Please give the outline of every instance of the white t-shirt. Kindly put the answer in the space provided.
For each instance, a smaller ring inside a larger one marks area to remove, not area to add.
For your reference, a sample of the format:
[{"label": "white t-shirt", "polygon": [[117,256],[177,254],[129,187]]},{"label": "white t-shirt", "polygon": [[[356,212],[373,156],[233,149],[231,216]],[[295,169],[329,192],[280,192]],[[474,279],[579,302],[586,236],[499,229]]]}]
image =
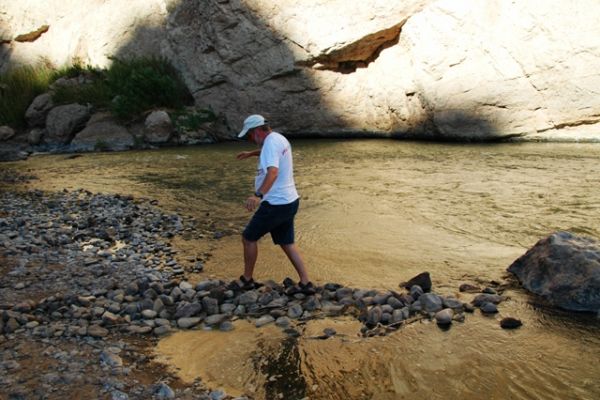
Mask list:
[{"label": "white t-shirt", "polygon": [[273,131],[264,139],[258,163],[257,174],[255,180],[255,190],[258,190],[264,181],[268,167],[278,167],[278,175],[272,187],[264,196],[262,201],[267,201],[273,205],[279,205],[288,204],[294,201],[299,197],[296,189],[293,174],[293,163],[291,146],[288,140],[282,135]]}]

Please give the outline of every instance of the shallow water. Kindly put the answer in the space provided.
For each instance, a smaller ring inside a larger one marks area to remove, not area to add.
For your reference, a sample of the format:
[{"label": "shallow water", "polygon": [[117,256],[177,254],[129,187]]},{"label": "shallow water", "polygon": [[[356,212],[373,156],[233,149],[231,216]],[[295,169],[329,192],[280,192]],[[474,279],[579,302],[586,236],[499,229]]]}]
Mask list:
[{"label": "shallow water", "polygon": [[[531,143],[480,145],[421,143],[381,140],[293,141],[297,184],[302,200],[297,222],[297,238],[313,279],[319,283],[334,281],[356,287],[398,289],[398,283],[426,270],[431,273],[435,290],[442,294],[457,293],[460,283],[504,282],[508,265],[541,238],[558,229],[600,238],[600,145],[592,144]],[[160,343],[157,352],[180,370],[183,379],[201,378],[207,385],[269,399],[282,392],[285,398],[405,398],[422,395],[428,398],[570,398],[593,399],[600,397],[600,322],[590,315],[572,316],[535,305],[536,301],[517,288],[506,292],[512,299],[500,305],[500,315],[488,318],[476,313],[445,332],[433,324],[415,323],[385,337],[359,339],[357,322],[345,319],[308,322],[301,337],[292,341],[277,334],[278,328],[256,329],[241,320],[230,333],[195,331],[175,334]],[[177,241],[186,253],[210,253],[200,280],[210,275],[230,279],[241,273],[241,248],[238,234],[249,216],[240,204],[251,193],[255,160],[235,161],[235,153],[249,148],[243,143],[209,146],[113,154],[94,154],[72,159],[62,156],[39,156],[20,163],[4,164],[0,168],[18,167],[41,178],[30,185],[47,189],[85,188],[91,191],[125,193],[159,199],[162,207],[196,217],[224,236],[218,240]],[[279,280],[294,274],[282,252],[265,239],[261,243],[256,278]],[[506,315],[522,319],[525,325],[516,331],[503,331],[497,322]],[[334,327],[341,334],[327,340],[312,339],[326,327]]]}]

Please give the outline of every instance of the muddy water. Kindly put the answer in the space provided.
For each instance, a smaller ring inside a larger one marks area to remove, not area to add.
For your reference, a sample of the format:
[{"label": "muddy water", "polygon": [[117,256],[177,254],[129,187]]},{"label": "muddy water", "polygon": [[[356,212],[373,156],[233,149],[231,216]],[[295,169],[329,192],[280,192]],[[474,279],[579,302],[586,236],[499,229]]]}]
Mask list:
[{"label": "muddy water", "polygon": [[[450,145],[371,140],[367,141],[293,141],[297,184],[302,197],[296,235],[314,281],[322,283],[333,281],[358,287],[396,289],[399,282],[427,269],[431,273],[436,291],[443,294],[456,293],[460,282],[504,281],[506,267],[541,237],[560,229],[600,238],[600,146],[592,144],[554,144]],[[212,387],[222,387],[230,393],[247,393],[256,398],[311,398],[320,399],[373,398],[437,398],[594,399],[600,397],[600,324],[597,318],[586,315],[572,316],[538,306],[527,294],[515,288],[506,292],[512,299],[500,306],[500,315],[488,319],[476,313],[446,332],[428,323],[413,324],[387,337],[359,339],[357,322],[345,319],[313,321],[299,327],[303,334],[298,338],[288,338],[272,327],[259,329],[239,320],[233,333],[195,331],[175,334],[160,343],[156,352],[175,367],[184,380],[199,378]],[[95,154],[67,160],[65,156],[39,156],[22,163],[4,164],[1,168],[19,167],[41,178],[30,185],[47,189],[86,188],[92,191],[126,193],[158,199],[162,207],[207,221],[209,230],[219,232],[220,239],[182,240],[177,242],[186,253],[210,253],[201,279],[209,275],[229,279],[239,275],[242,263],[238,233],[249,216],[240,205],[251,189],[255,160],[235,161],[234,154],[249,147],[243,143],[203,147],[114,154]],[[267,238],[261,242],[257,278],[280,280],[294,273],[282,254]],[[497,321],[505,315],[522,319],[525,325],[517,331],[502,331]],[[327,340],[316,339],[325,327],[334,327],[339,334]]]}]

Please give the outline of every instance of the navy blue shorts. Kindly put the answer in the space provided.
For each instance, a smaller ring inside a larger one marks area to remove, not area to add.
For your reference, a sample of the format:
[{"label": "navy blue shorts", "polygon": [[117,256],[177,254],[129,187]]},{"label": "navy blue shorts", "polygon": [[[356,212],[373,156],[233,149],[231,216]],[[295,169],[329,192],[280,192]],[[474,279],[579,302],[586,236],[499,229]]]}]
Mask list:
[{"label": "navy blue shorts", "polygon": [[244,230],[242,236],[249,241],[257,241],[267,233],[270,233],[274,243],[278,245],[286,245],[294,243],[294,219],[299,207],[299,198],[291,203],[283,205],[272,205],[265,201],[261,202],[259,207]]}]

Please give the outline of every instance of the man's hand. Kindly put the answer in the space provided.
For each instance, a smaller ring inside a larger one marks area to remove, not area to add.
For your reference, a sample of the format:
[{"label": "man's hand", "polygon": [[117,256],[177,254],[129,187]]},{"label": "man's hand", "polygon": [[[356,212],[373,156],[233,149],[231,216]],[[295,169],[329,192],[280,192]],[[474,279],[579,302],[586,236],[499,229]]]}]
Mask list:
[{"label": "man's hand", "polygon": [[236,155],[236,159],[241,160],[243,160],[253,156],[257,156],[259,153],[257,155],[257,151],[245,151]]},{"label": "man's hand", "polygon": [[252,211],[255,210],[260,203],[261,199],[259,197],[253,195],[249,197],[248,197],[246,201],[245,206],[248,211]]}]

